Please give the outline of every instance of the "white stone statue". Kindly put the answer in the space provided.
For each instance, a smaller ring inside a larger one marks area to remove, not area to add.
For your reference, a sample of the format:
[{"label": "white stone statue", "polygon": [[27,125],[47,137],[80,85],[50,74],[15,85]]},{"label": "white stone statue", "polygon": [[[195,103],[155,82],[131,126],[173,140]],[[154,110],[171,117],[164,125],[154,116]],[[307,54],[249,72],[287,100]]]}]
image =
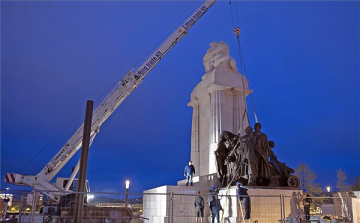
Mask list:
[{"label": "white stone statue", "polygon": [[212,71],[216,68],[219,67],[228,68],[235,72],[237,72],[237,70],[236,63],[234,59],[230,57],[229,52],[229,48],[227,44],[226,43],[221,41],[222,42],[214,42],[210,43],[210,48],[205,55],[203,59],[203,63],[205,67],[206,72],[208,73]]}]

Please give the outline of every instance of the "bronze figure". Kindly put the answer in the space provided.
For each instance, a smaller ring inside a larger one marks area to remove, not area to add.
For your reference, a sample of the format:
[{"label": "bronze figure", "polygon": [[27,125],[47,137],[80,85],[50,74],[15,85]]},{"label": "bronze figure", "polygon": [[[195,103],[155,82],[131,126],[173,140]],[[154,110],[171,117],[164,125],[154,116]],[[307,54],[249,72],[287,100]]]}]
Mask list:
[{"label": "bronze figure", "polygon": [[217,169],[220,180],[223,186],[233,185],[236,182],[241,182],[245,185],[252,186],[286,186],[299,187],[299,179],[295,176],[293,176],[294,170],[278,160],[274,153],[271,149],[275,147],[275,143],[273,141],[269,141],[266,135],[261,132],[261,124],[256,122],[254,126],[255,132],[249,125],[245,130],[245,135],[239,136],[228,131],[224,131],[221,135],[221,139],[215,152],[216,157]]}]

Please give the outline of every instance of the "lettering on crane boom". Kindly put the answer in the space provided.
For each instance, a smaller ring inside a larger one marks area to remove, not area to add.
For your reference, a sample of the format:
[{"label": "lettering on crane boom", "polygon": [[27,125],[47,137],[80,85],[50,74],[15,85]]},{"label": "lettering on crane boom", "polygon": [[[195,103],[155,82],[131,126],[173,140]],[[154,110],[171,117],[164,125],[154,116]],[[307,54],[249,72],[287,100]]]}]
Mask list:
[{"label": "lettering on crane boom", "polygon": [[155,64],[159,59],[162,55],[163,53],[161,51],[157,51],[154,56],[149,59],[148,60],[143,67],[138,69],[137,73],[138,75],[142,75],[148,71],[154,64],[155,66]]},{"label": "lettering on crane boom", "polygon": [[198,11],[194,13],[194,15],[185,22],[182,26],[186,29],[195,23],[207,9],[207,7],[206,6],[202,6]]},{"label": "lettering on crane boom", "polygon": [[[138,69],[137,74],[141,76],[142,75],[149,71],[153,65],[157,64],[156,63],[162,55],[163,53],[160,51],[159,51],[155,53],[155,56],[151,57],[145,64],[144,66]],[[192,17],[187,20],[182,26],[186,29],[188,28],[196,22],[207,9],[207,7],[206,6],[202,6],[198,11],[194,13]]]}]

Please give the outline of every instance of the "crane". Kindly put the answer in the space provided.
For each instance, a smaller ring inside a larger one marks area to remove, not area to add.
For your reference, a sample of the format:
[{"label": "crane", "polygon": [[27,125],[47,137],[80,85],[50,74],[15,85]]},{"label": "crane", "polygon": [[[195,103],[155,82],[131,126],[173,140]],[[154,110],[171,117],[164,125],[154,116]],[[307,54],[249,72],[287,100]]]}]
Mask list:
[{"label": "crane", "polygon": [[[142,65],[135,69],[135,67],[128,71],[118,82],[114,88],[109,94],[98,106],[93,113],[91,129],[91,138],[90,145],[95,137],[99,132],[101,126],[128,96],[141,84],[145,77],[160,61],[187,33],[192,26],[215,4],[217,0],[207,0],[181,24],[145,61]],[[69,189],[79,169],[79,160],[76,166],[70,177],[67,181],[65,187],[49,183],[54,177],[63,167],[76,153],[82,146],[82,135],[84,126],[81,125],[55,156],[51,159],[41,171],[36,176],[23,174],[9,173],[5,173],[5,182],[20,185],[30,186],[46,195],[50,198],[58,202],[61,196],[71,193]]]}]

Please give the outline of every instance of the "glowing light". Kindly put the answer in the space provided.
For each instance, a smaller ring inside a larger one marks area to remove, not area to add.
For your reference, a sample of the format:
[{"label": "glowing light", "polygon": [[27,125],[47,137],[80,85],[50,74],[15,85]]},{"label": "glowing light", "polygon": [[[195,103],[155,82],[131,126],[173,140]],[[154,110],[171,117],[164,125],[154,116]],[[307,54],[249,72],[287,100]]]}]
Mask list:
[{"label": "glowing light", "polygon": [[129,189],[130,183],[129,179],[128,181],[127,179],[125,183],[126,185],[126,189]]},{"label": "glowing light", "polygon": [[332,191],[331,190],[330,186],[328,186],[326,187],[327,191],[328,192]]}]

